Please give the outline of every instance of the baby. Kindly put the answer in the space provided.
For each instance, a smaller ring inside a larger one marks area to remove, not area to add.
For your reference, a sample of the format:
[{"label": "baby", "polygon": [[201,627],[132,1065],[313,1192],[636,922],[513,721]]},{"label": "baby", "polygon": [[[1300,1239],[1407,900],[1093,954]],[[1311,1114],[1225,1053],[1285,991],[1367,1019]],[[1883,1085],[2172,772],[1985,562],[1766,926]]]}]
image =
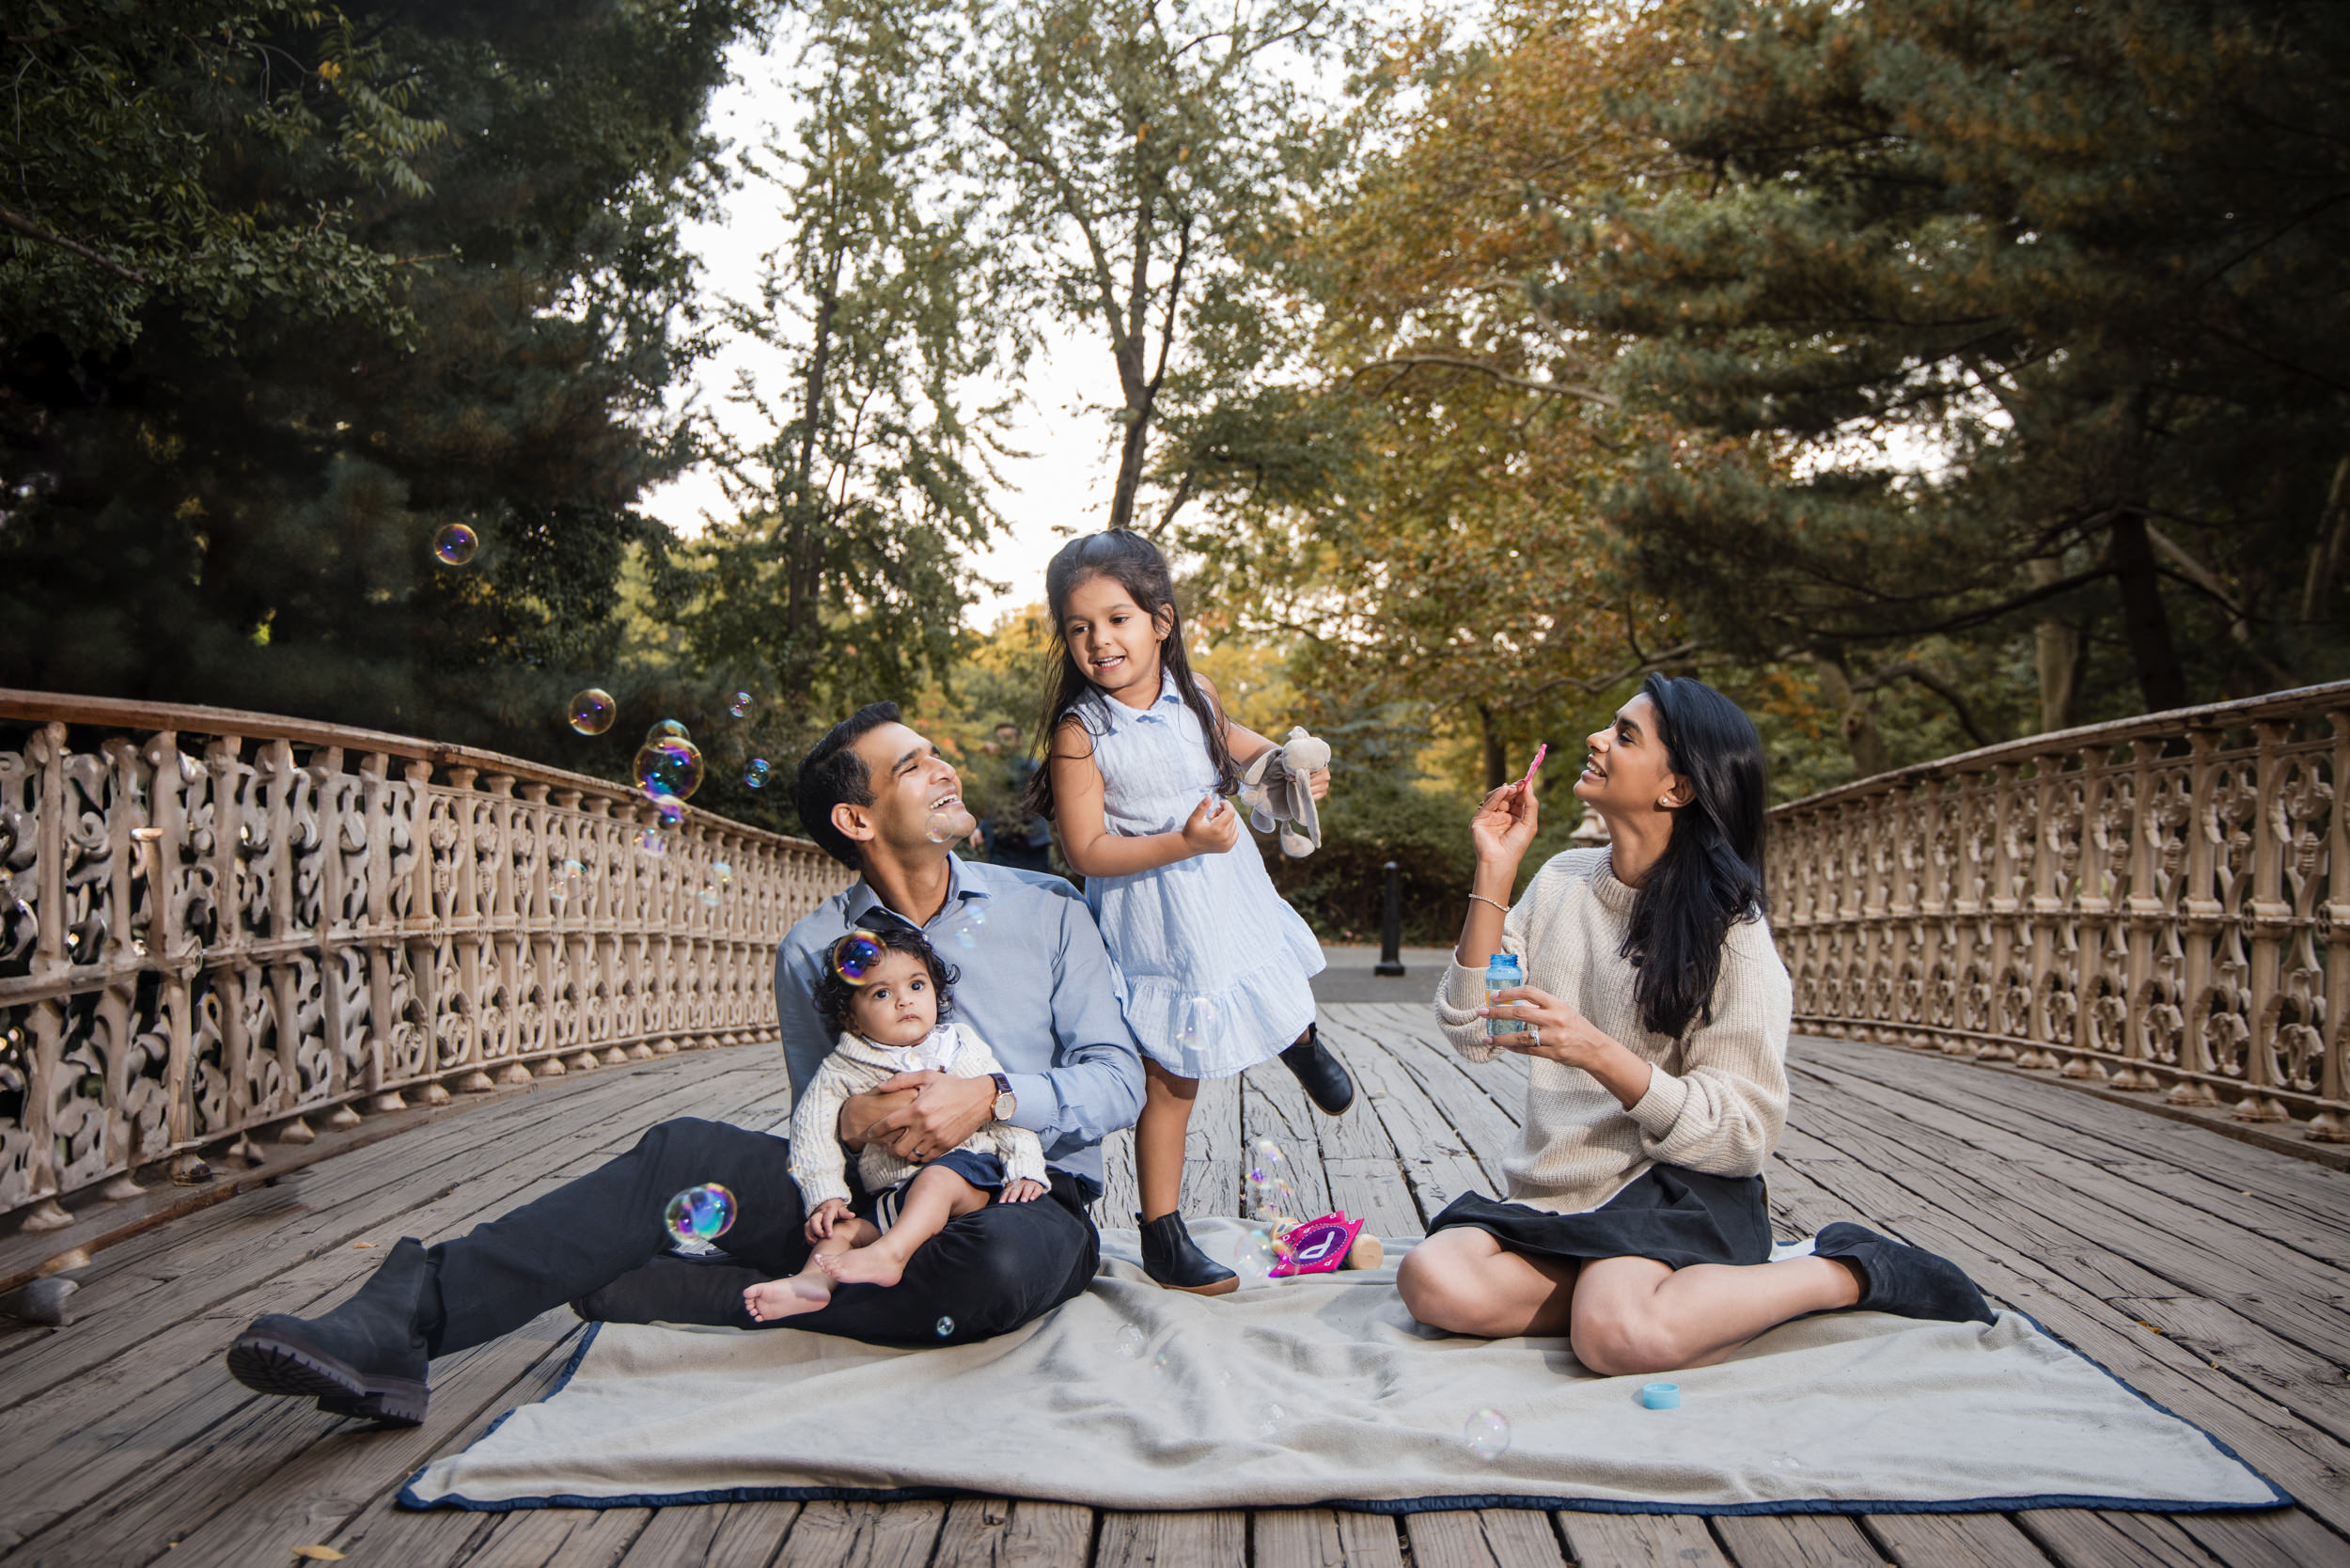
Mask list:
[{"label": "baby", "polygon": [[901,926],[884,932],[854,932],[835,945],[815,998],[819,1012],[839,1037],[793,1109],[789,1163],[807,1214],[806,1232],[815,1250],[800,1274],[750,1287],[744,1295],[751,1318],[768,1323],[825,1306],[837,1283],[897,1284],[915,1251],[954,1218],[1000,1201],[1027,1202],[1045,1193],[1045,1167],[1037,1135],[999,1121],[983,1127],[964,1143],[920,1166],[901,1159],[879,1140],[866,1146],[859,1156],[859,1179],[871,1199],[869,1214],[853,1213],[837,1121],[844,1101],[901,1073],[932,1069],[958,1077],[985,1077],[1003,1070],[978,1034],[949,1022],[953,973],[919,933]]}]

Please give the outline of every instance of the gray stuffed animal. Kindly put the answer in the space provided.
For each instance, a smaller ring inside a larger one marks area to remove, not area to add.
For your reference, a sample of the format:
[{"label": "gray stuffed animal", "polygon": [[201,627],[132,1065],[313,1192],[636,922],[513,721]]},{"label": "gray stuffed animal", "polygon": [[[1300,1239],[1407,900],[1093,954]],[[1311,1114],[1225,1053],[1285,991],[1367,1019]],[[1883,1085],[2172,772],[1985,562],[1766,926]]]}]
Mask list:
[{"label": "gray stuffed animal", "polygon": [[1322,838],[1317,807],[1309,790],[1309,775],[1329,763],[1331,749],[1326,742],[1294,727],[1284,744],[1273,746],[1255,760],[1245,772],[1236,796],[1250,810],[1253,823],[1259,832],[1279,828],[1279,841],[1284,855],[1301,859],[1321,847]]}]

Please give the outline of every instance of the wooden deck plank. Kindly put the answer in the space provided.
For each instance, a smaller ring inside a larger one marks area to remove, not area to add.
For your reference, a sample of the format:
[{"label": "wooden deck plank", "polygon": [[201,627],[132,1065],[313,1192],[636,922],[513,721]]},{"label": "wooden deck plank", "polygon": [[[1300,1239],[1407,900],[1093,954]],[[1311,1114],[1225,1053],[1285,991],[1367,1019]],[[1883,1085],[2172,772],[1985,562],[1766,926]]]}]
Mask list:
[{"label": "wooden deck plank", "polygon": [[1713,1530],[1731,1560],[1740,1568],[1881,1568],[1886,1559],[1852,1518],[1828,1515],[1724,1515],[1712,1518]]},{"label": "wooden deck plank", "polygon": [[2306,1512],[2297,1508],[2245,1513],[2180,1515],[2178,1526],[2229,1568],[2346,1568],[2350,1563],[2350,1544]]},{"label": "wooden deck plank", "polygon": [[1896,1086],[1925,1087],[1947,1103],[1973,1107],[1995,1106],[2013,1119],[2008,1125],[2027,1133],[2037,1127],[2060,1129],[2076,1138],[2091,1138],[2145,1159],[2296,1210],[2303,1218],[2341,1226],[2350,1215],[2343,1203],[2350,1175],[2311,1162],[2285,1158],[2200,1127],[2152,1116],[2131,1106],[2065,1090],[2028,1076],[1984,1071],[1966,1061],[1897,1047],[1803,1036],[1794,1041],[1794,1053]]},{"label": "wooden deck plank", "polygon": [[1398,1521],[1390,1516],[1318,1509],[1259,1510],[1250,1516],[1251,1568],[1405,1568]]},{"label": "wooden deck plank", "polygon": [[960,1499],[951,1504],[931,1568],[1084,1568],[1090,1553],[1094,1526],[1094,1511],[1072,1504],[1023,1500],[1015,1503],[1000,1499]]},{"label": "wooden deck plank", "polygon": [[1403,1517],[1414,1568],[1554,1568],[1566,1560],[1548,1515],[1536,1510],[1479,1510],[1412,1513]]},{"label": "wooden deck plank", "polygon": [[[246,1321],[265,1310],[305,1311],[339,1297],[373,1266],[381,1251],[322,1253],[134,1346],[89,1375],[24,1406],[11,1418],[5,1469],[0,1467],[0,1545],[13,1541],[68,1510],[102,1497],[122,1478],[135,1474],[150,1478],[157,1464],[170,1465],[217,1421],[227,1419],[254,1396],[222,1374],[217,1358]],[[407,1217],[431,1239],[458,1232],[559,1184],[605,1159],[616,1137],[609,1119],[522,1154],[496,1174],[464,1182]],[[744,1087],[716,1078],[701,1085],[712,1110],[732,1101]],[[647,1105],[647,1119],[677,1102],[666,1094]],[[533,1168],[540,1159],[564,1162],[540,1175]],[[622,1126],[621,1142],[634,1135]]]},{"label": "wooden deck plank", "polygon": [[776,1568],[926,1568],[941,1532],[948,1506],[942,1501],[913,1501],[890,1504],[822,1500],[805,1504],[776,1560]]},{"label": "wooden deck plank", "polygon": [[2033,1510],[2013,1514],[2014,1522],[2063,1568],[2213,1568],[2213,1559],[2171,1520],[2160,1514],[2076,1510]]},{"label": "wooden deck plank", "polygon": [[1183,1513],[1105,1513],[1101,1515],[1093,1568],[1246,1568],[1249,1515],[1238,1509]]},{"label": "wooden deck plank", "polygon": [[472,1555],[464,1560],[464,1568],[610,1568],[625,1554],[650,1519],[652,1511],[639,1507],[592,1510],[524,1510],[497,1515],[494,1529],[478,1541]]},{"label": "wooden deck plank", "polygon": [[[1900,1141],[1940,1157],[1955,1170],[1974,1165],[2002,1170],[2010,1188],[2024,1170],[2036,1174],[2044,1184],[2032,1195],[2057,1217],[2208,1297],[2236,1302],[2244,1315],[2346,1366],[2350,1363],[2350,1271],[2254,1234],[2243,1226],[2125,1182],[2089,1160],[2005,1132],[1920,1095],[1818,1067],[1797,1066],[1808,1104],[1817,1105],[1831,1090],[1841,1102],[1873,1110],[1878,1127],[1896,1118]],[[1853,1121],[1863,1121],[1869,1111],[1854,1109]]]},{"label": "wooden deck plank", "polygon": [[1479,1166],[1464,1139],[1374,1033],[1342,1023],[1325,1020],[1324,1038],[1355,1075],[1365,1105],[1398,1151],[1399,1168],[1413,1207],[1412,1224],[1396,1224],[1394,1234],[1422,1233],[1426,1223],[1461,1194],[1473,1189],[1499,1190],[1493,1179]]},{"label": "wooden deck plank", "polygon": [[1870,1514],[1861,1519],[1865,1530],[1899,1568],[2047,1568],[2048,1559],[2013,1522],[1999,1514]]},{"label": "wooden deck plank", "polygon": [[[1260,1142],[1270,1141],[1280,1151],[1285,1176],[1294,1192],[1292,1220],[1326,1214],[1332,1205],[1321,1144],[1314,1122],[1318,1116],[1293,1076],[1277,1061],[1249,1069],[1240,1076],[1242,1145],[1246,1169]],[[1251,1196],[1244,1185],[1235,1213],[1247,1213]]]},{"label": "wooden deck plank", "polygon": [[1727,1561],[1700,1516],[1685,1514],[1620,1514],[1562,1511],[1553,1515],[1579,1568],[1722,1568]]}]

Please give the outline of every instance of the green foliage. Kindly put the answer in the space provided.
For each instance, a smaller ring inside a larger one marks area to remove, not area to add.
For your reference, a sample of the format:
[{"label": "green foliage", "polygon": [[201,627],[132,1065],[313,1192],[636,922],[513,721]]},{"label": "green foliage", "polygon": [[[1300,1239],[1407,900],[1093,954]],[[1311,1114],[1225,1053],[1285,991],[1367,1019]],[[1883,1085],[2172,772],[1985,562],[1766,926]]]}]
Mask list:
[{"label": "green foliage", "polygon": [[983,546],[995,523],[978,465],[1004,410],[966,406],[979,380],[1015,368],[1022,342],[1000,298],[1003,272],[972,237],[979,197],[955,184],[942,154],[952,143],[937,104],[907,86],[937,75],[948,41],[944,8],[837,0],[806,16],[797,74],[813,85],[790,123],[746,161],[747,172],[778,194],[786,242],[767,256],[758,298],[730,304],[726,319],[740,336],[787,353],[793,373],[786,385],[764,390],[744,375],[733,396],[773,433],[756,444],[713,439],[738,513],[673,556],[660,591],[697,666],[762,698],[758,743],[792,756],[840,714],[865,700],[906,700],[964,651],[960,616],[973,597],[968,554]]},{"label": "green foliage", "polygon": [[[386,311],[344,309],[329,279],[286,299],[259,286],[190,301],[159,287],[126,305],[133,333],[52,314],[23,288],[0,299],[8,512],[0,526],[0,683],[248,706],[498,746],[585,767],[600,755],[563,727],[563,698],[581,684],[610,684],[621,571],[633,545],[662,551],[665,536],[629,510],[641,488],[684,462],[688,447],[662,412],[664,394],[697,352],[690,262],[675,227],[709,189],[712,152],[699,125],[728,44],[757,18],[748,0],[674,0],[616,8],[593,0],[360,15],[270,10],[232,20],[236,49],[204,47],[143,83],[142,114],[177,128],[191,212],[342,214],[328,229],[378,262],[433,256],[391,274]],[[275,72],[313,59],[342,70],[252,99],[276,117],[267,136],[208,97],[236,61]],[[429,553],[437,529],[455,521],[477,527],[483,548],[470,566],[444,569]],[[140,189],[155,165],[135,147],[90,150]],[[170,245],[210,257],[209,241],[157,229],[149,263]],[[176,13],[189,38],[210,38],[217,19]],[[267,244],[277,218],[252,218],[245,230]]]},{"label": "green foliage", "polygon": [[1668,412],[1695,439],[1653,450],[1609,499],[1633,581],[1684,606],[1707,642],[1744,658],[1895,659],[1921,635],[2007,638],[2034,619],[2120,631],[2138,703],[2101,682],[2100,708],[2155,707],[2339,673],[2348,654],[2335,559],[2350,317],[2339,282],[2350,222],[2338,198],[2350,176],[2350,13],[2329,5],[2125,0],[2062,8],[1964,0],[1777,5],[1716,0],[1682,39],[1678,65],[1625,97],[1622,112],[1711,178],[1623,196],[1562,229],[1568,271],[1543,296],[1590,329],[1629,338],[1617,384]]},{"label": "green foliage", "polygon": [[[1053,0],[1046,5],[967,0],[971,50],[954,86],[978,135],[969,169],[995,193],[994,230],[1031,306],[1055,320],[1085,323],[1110,354],[1118,384],[1119,465],[1107,526],[1150,526],[1136,504],[1147,476],[1167,489],[1161,525],[1202,489],[1305,481],[1319,455],[1261,437],[1264,405],[1284,396],[1267,387],[1265,372],[1281,365],[1290,324],[1269,283],[1298,204],[1343,156],[1341,137],[1298,84],[1340,41],[1348,20],[1333,0],[1247,0],[1234,7],[1183,0]],[[1151,441],[1162,424],[1173,440],[1155,464]]]}]

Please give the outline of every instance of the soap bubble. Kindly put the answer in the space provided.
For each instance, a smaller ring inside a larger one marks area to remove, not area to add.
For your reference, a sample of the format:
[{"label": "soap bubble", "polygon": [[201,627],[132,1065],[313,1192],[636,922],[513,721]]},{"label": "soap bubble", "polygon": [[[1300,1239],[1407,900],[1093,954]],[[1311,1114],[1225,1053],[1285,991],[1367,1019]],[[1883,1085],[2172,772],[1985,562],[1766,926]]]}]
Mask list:
[{"label": "soap bubble", "polygon": [[653,807],[661,823],[667,827],[676,827],[683,819],[686,810],[682,801],[666,792],[652,790],[648,792],[648,799]]},{"label": "soap bubble", "polygon": [[690,1247],[712,1243],[730,1228],[736,1216],[736,1200],[730,1190],[718,1184],[706,1184],[686,1189],[671,1199],[665,1209],[665,1223],[671,1237],[678,1243]]},{"label": "soap bubble", "polygon": [[650,742],[634,755],[632,773],[640,788],[650,796],[669,795],[681,801],[690,798],[704,780],[704,764],[701,753],[692,741],[674,736]]},{"label": "soap bubble", "polygon": [[954,1320],[949,1316],[942,1316],[936,1321],[935,1329],[937,1337],[944,1339],[951,1337],[955,1328]]},{"label": "soap bubble", "polygon": [[746,691],[738,691],[729,705],[729,713],[738,718],[747,715],[753,705],[752,695]]},{"label": "soap bubble", "polygon": [[1510,1421],[1500,1413],[1491,1408],[1480,1408],[1469,1417],[1463,1429],[1464,1439],[1472,1453],[1480,1460],[1490,1463],[1498,1459],[1511,1447],[1512,1432]]},{"label": "soap bubble", "polygon": [[636,851],[651,858],[660,858],[666,855],[667,840],[656,827],[648,824],[636,834],[634,841]]},{"label": "soap bubble", "polygon": [[1187,1005],[1179,1031],[1179,1041],[1186,1045],[1203,1044],[1213,1040],[1217,1032],[1221,1015],[1217,1003],[1207,997],[1195,997]]},{"label": "soap bubble", "polygon": [[573,694],[569,702],[569,723],[577,733],[588,736],[603,734],[610,729],[617,714],[617,704],[612,696],[601,688],[589,687]]},{"label": "soap bubble", "polygon": [[720,894],[714,887],[705,886],[699,895],[700,902],[705,907],[717,908],[721,902]]},{"label": "soap bubble", "polygon": [[460,523],[452,523],[443,527],[435,537],[432,547],[434,556],[442,564],[452,567],[462,567],[474,558],[479,547],[478,536],[471,526]]},{"label": "soap bubble", "polygon": [[1269,1231],[1263,1227],[1252,1227],[1245,1235],[1236,1252],[1232,1265],[1243,1288],[1250,1288],[1268,1283],[1271,1278],[1270,1271],[1277,1259]]},{"label": "soap bubble", "polygon": [[1173,1359],[1170,1352],[1162,1349],[1152,1359],[1150,1369],[1154,1378],[1165,1380],[1171,1376],[1173,1372]]},{"label": "soap bubble", "polygon": [[729,886],[734,878],[734,870],[728,862],[717,861],[711,866],[711,873],[716,884],[722,887]]},{"label": "soap bubble", "polygon": [[1140,1358],[1146,1347],[1146,1335],[1139,1325],[1129,1324],[1122,1327],[1116,1338],[1114,1348],[1116,1355],[1121,1358],[1132,1360]]},{"label": "soap bubble", "polygon": [[764,758],[753,758],[746,766],[744,776],[744,785],[754,790],[763,788],[770,778],[772,772],[771,764]]},{"label": "soap bubble", "polygon": [[975,903],[967,904],[964,916],[954,934],[958,945],[964,951],[976,951],[979,946],[979,938],[989,923],[985,909]]},{"label": "soap bubble", "polygon": [[1277,1179],[1287,1162],[1278,1143],[1268,1137],[1261,1137],[1252,1143],[1249,1151],[1250,1160],[1246,1177],[1253,1184],[1265,1184]]},{"label": "soap bubble", "polygon": [[1261,1435],[1270,1436],[1275,1435],[1285,1421],[1287,1414],[1283,1406],[1277,1403],[1268,1403],[1259,1407],[1256,1413],[1256,1429]]},{"label": "soap bubble", "polygon": [[948,843],[964,836],[967,830],[961,827],[963,817],[959,812],[941,810],[931,814],[926,823],[925,834],[930,842],[942,844]]},{"label": "soap bubble", "polygon": [[835,943],[831,955],[832,966],[840,979],[852,985],[863,985],[885,950],[870,933],[859,930]]},{"label": "soap bubble", "polygon": [[690,734],[687,729],[682,722],[672,719],[666,719],[658,722],[648,729],[644,743],[648,746],[657,745],[665,740],[690,740]]}]

